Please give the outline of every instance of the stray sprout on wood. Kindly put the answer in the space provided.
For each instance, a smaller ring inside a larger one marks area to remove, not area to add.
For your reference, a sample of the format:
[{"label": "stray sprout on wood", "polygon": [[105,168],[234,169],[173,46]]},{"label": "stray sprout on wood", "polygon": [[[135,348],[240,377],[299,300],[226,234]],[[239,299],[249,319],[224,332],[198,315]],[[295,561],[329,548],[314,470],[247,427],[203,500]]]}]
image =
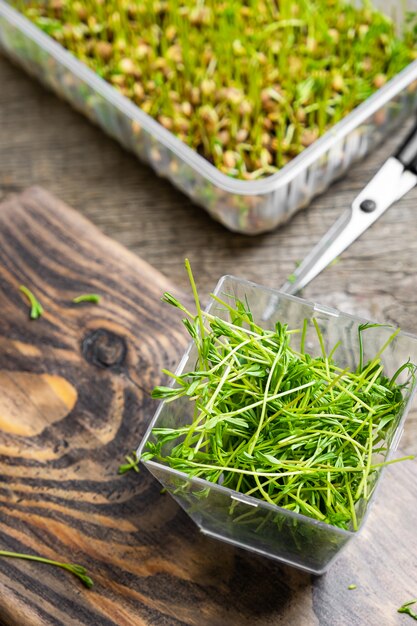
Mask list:
[{"label": "stray sprout on wood", "polygon": [[[43,314],[44,310],[41,304],[32,292],[26,286],[22,285],[18,288],[26,297],[28,300],[31,308],[30,311],[30,315],[31,319],[37,319]],[[93,303],[97,304],[101,301],[101,296],[97,294],[82,294],[72,299],[73,304],[88,303]]]},{"label": "stray sprout on wood", "polygon": [[412,606],[417,603],[417,599],[412,600],[405,603],[398,609],[398,613],[403,613],[408,615],[417,621],[417,613],[412,610],[411,607]]},{"label": "stray sprout on wood", "polygon": [[0,557],[8,557],[34,561],[58,567],[67,570],[80,579],[83,584],[88,588],[92,588],[94,583],[92,579],[90,578],[86,569],[82,566],[76,564],[64,563],[41,557],[34,555],[5,551],[0,549]]},{"label": "stray sprout on wood", "polygon": [[94,303],[98,304],[101,300],[101,296],[97,294],[83,294],[73,298],[72,302],[76,304],[88,302],[86,303]]},{"label": "stray sprout on wood", "polygon": [[[357,505],[371,496],[379,470],[383,465],[414,457],[384,461],[385,454],[405,402],[403,394],[415,375],[415,365],[406,362],[389,378],[380,357],[400,331],[394,331],[373,358],[365,361],[363,336],[374,324],[358,325],[359,361],[356,369],[339,366],[335,358],[340,342],[327,352],[322,331],[317,320],[305,320],[301,328],[292,329],[278,321],[272,330],[263,329],[255,321],[247,301],[211,295],[228,320],[202,311],[188,260],[186,265],[197,311],[195,315],[169,294],[165,294],[163,300],[180,309],[186,316],[183,321],[198,351],[198,357],[191,370],[178,374],[164,370],[175,382],[174,387],[158,386],[153,391],[153,397],[170,402],[183,398],[193,403],[192,422],[173,427],[155,427],[142,453],[142,460],[156,460],[192,477],[198,477],[289,510],[346,529],[358,530]],[[316,357],[305,348],[309,324],[316,335],[320,350]],[[397,379],[401,373],[407,374],[407,381],[400,384]],[[299,337],[299,348],[292,347],[294,337]]]},{"label": "stray sprout on wood", "polygon": [[31,308],[30,311],[30,318],[34,320],[39,318],[43,313],[44,311],[42,306],[33,293],[25,286],[21,285],[19,289],[26,297],[28,300]]},{"label": "stray sprout on wood", "polygon": [[139,459],[138,459],[135,451],[133,451],[131,455],[126,455],[125,457],[126,463],[119,466],[118,471],[119,474],[124,474],[129,471],[133,470],[138,473],[139,473]]}]

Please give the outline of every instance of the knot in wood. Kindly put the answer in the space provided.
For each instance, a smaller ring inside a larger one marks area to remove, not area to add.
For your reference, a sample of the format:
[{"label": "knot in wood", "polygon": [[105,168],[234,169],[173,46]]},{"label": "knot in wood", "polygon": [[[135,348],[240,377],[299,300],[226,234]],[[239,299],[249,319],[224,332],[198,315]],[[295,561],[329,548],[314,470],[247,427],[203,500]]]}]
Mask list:
[{"label": "knot in wood", "polygon": [[127,352],[127,346],[124,338],[111,331],[104,329],[97,329],[88,334],[84,339],[82,346],[82,351],[84,356],[87,361],[101,368],[116,368],[124,364]]}]

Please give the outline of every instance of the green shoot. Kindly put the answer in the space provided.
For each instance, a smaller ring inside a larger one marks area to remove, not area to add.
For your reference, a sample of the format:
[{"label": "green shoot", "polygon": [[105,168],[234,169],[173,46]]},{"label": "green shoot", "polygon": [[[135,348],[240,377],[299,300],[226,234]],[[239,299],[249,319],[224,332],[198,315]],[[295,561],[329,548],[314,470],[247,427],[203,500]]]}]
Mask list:
[{"label": "green shoot", "polygon": [[92,579],[89,576],[86,569],[82,566],[76,564],[64,563],[49,559],[33,555],[0,550],[0,556],[4,557],[35,561],[62,568],[70,572],[81,580],[82,583],[88,588],[92,588],[94,583]]},{"label": "green shoot", "polygon": [[25,286],[21,285],[19,289],[27,298],[31,307],[30,312],[30,318],[34,320],[39,318],[43,313],[44,311],[42,306],[33,293]]},{"label": "green shoot", "polygon": [[126,463],[119,466],[118,471],[119,474],[124,474],[129,471],[133,470],[138,473],[139,473],[139,460],[135,451],[133,451],[131,455],[126,455],[125,457]]},{"label": "green shoot", "polygon": [[196,306],[199,324],[201,335],[201,339],[204,340],[204,327],[202,315],[202,311],[198,294],[190,263],[188,259],[185,259],[185,266],[188,276],[192,290]]},{"label": "green shoot", "polygon": [[410,607],[417,603],[417,598],[412,600],[405,603],[398,609],[398,613],[403,613],[408,615],[417,621],[417,613],[413,611]]},{"label": "green shoot", "polygon": [[72,302],[76,304],[85,302],[98,304],[101,300],[101,296],[97,294],[83,294],[73,298]]},{"label": "green shoot", "polygon": [[348,590],[355,590],[357,587],[357,585],[352,583],[352,585],[351,583],[348,587]]}]

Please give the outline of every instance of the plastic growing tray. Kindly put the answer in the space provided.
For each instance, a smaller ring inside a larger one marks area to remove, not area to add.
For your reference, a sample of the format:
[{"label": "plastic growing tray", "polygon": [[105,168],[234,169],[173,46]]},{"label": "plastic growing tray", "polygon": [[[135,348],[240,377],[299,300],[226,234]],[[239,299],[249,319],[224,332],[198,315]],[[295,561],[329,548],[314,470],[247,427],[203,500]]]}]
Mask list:
[{"label": "plastic growing tray", "polygon": [[[232,230],[248,234],[255,234],[270,230],[285,222],[299,209],[306,206],[315,195],[323,191],[354,162],[363,156],[395,126],[417,108],[417,60],[411,64],[277,173],[259,180],[247,181],[230,178],[177,138],[120,93],[4,1],[0,0],[0,48],[12,59],[100,126],[110,135],[148,164],[160,175],[167,178],[194,201],[205,208],[211,216]],[[387,14],[393,13],[400,29],[405,10],[417,10],[417,0],[410,0],[400,3],[395,0],[378,0],[373,3]]]}]

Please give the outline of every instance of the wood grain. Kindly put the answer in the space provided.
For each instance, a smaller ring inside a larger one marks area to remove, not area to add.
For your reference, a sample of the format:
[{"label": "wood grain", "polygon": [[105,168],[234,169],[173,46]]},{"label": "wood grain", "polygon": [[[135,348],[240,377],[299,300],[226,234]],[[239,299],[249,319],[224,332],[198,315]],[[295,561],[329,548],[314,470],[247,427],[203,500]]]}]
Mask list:
[{"label": "wood grain", "polygon": [[[0,334],[0,413],[4,426],[0,427],[0,544],[3,549],[26,551],[87,565],[96,585],[88,591],[66,573],[38,564],[0,558],[0,623],[11,626],[70,625],[119,626],[188,624],[194,626],[277,625],[359,625],[403,624],[406,617],[396,614],[397,607],[414,595],[417,582],[416,540],[417,460],[389,468],[364,532],[352,542],[327,575],[317,579],[202,536],[169,496],[160,494],[160,486],[143,469],[140,474],[116,475],[125,451],[136,446],[154,410],[149,394],[163,364],[173,365],[185,344],[176,313],[158,300],[165,289],[176,292],[171,284],[143,261],[100,233],[92,224],[41,189],[33,189],[6,202],[0,207],[0,302],[2,314]],[[45,307],[45,315],[37,321],[29,321],[27,304],[17,287],[23,282],[32,288]],[[101,305],[71,305],[74,295],[93,291],[104,295]],[[356,591],[346,589],[350,583],[357,583]]]}]

